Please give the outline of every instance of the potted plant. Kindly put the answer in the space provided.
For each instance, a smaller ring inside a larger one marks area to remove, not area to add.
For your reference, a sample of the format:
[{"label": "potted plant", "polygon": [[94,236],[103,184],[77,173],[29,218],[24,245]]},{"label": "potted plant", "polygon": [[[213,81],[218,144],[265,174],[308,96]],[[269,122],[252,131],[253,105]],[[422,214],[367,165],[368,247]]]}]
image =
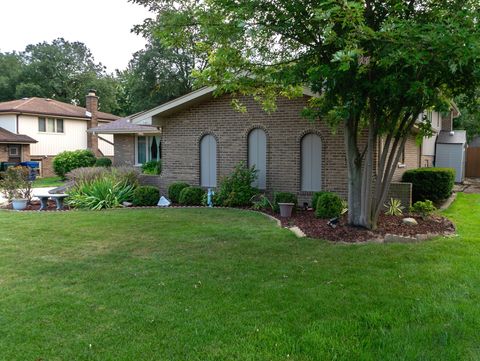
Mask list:
[{"label": "potted plant", "polygon": [[29,179],[29,169],[26,167],[19,166],[17,167],[12,167],[8,168],[0,182],[0,188],[5,194],[7,198],[12,204],[13,209],[18,210],[25,210],[31,199],[31,191],[32,183]]},{"label": "potted plant", "polygon": [[278,204],[280,211],[280,216],[285,218],[289,218],[291,217],[293,208],[296,205],[293,203],[278,203]]}]

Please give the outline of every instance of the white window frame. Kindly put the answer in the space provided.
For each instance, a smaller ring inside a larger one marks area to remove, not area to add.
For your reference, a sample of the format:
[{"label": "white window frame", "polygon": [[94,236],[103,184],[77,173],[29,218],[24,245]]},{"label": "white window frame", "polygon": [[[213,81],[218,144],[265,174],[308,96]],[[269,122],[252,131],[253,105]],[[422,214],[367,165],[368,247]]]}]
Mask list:
[{"label": "white window frame", "polygon": [[[9,145],[8,147],[8,151],[9,157],[20,157],[21,155],[21,145]],[[16,150],[16,153],[12,153],[12,150]]]},{"label": "white window frame", "polygon": [[160,134],[151,134],[147,135],[135,135],[135,149],[134,154],[135,152],[134,158],[135,156],[134,162],[136,166],[142,166],[143,164],[144,163],[139,163],[138,158],[138,138],[141,137],[145,137],[147,141],[145,145],[146,149],[146,162],[151,161],[150,149],[151,139],[154,137],[158,138],[157,139],[157,144],[159,147],[159,153],[156,160],[161,160],[161,139]]},{"label": "white window frame", "polygon": [[[37,129],[38,127],[38,133],[43,134],[65,134],[65,123],[63,118],[42,117],[39,117],[38,120]],[[45,131],[40,130],[40,122],[42,118],[45,122]],[[48,125],[49,121],[53,121],[53,131],[48,131]],[[61,121],[62,123],[62,132],[58,131],[58,122]]]}]

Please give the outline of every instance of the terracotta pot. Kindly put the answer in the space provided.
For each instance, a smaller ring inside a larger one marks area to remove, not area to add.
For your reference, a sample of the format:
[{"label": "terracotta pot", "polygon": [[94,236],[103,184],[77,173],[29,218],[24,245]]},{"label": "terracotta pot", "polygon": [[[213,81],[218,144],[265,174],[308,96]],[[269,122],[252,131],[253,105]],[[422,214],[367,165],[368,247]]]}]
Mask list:
[{"label": "terracotta pot", "polygon": [[294,205],[294,203],[278,203],[280,210],[280,216],[286,218],[290,218],[291,216]]},{"label": "terracotta pot", "polygon": [[13,199],[12,202],[13,209],[18,211],[25,210],[27,207],[28,200],[26,199]]}]

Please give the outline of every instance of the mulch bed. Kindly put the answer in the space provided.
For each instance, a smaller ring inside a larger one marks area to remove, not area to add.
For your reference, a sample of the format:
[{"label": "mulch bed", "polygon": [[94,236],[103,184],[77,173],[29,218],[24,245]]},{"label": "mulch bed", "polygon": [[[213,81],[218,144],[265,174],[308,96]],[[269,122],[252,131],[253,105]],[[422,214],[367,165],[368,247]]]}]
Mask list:
[{"label": "mulch bed", "polygon": [[[27,208],[23,211],[39,211],[40,209],[40,201],[32,201],[31,204],[27,205]],[[57,211],[56,207],[56,202],[52,200],[48,200],[48,209],[43,211]],[[9,204],[1,208],[6,209],[13,210],[13,205]],[[63,211],[67,211],[70,210],[68,206],[64,204],[64,208]]]},{"label": "mulch bed", "polygon": [[[451,221],[443,217],[437,216],[432,216],[427,219],[412,215],[394,216],[381,215],[379,219],[377,231],[372,231],[362,228],[348,225],[346,215],[341,218],[335,229],[327,224],[329,220],[316,218],[313,211],[303,211],[298,210],[288,219],[282,218],[277,214],[270,214],[281,221],[283,227],[290,227],[297,226],[309,237],[323,239],[336,242],[362,242],[374,240],[382,240],[386,234],[391,234],[410,237],[416,237],[417,235],[436,234],[451,234],[455,232],[455,227]],[[418,223],[416,226],[409,226],[402,223],[402,219],[408,217],[415,218]]]}]

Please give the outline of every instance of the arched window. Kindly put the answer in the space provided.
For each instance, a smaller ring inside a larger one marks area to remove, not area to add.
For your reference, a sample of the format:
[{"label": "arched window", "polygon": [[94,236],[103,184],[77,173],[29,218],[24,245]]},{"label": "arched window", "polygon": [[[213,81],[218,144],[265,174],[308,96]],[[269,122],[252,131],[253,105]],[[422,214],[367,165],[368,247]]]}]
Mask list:
[{"label": "arched window", "polygon": [[301,191],[321,191],[322,162],[322,142],[320,137],[315,134],[306,134],[301,141]]},{"label": "arched window", "polygon": [[200,144],[200,185],[203,187],[216,187],[217,183],[217,143],[215,138],[212,134],[207,134],[201,139]]},{"label": "arched window", "polygon": [[260,189],[266,189],[266,181],[267,165],[266,156],[267,152],[266,143],[266,135],[264,130],[257,128],[251,131],[248,136],[248,166],[250,167],[255,166],[255,168],[258,172],[257,173],[258,178],[256,180],[252,185]]}]

